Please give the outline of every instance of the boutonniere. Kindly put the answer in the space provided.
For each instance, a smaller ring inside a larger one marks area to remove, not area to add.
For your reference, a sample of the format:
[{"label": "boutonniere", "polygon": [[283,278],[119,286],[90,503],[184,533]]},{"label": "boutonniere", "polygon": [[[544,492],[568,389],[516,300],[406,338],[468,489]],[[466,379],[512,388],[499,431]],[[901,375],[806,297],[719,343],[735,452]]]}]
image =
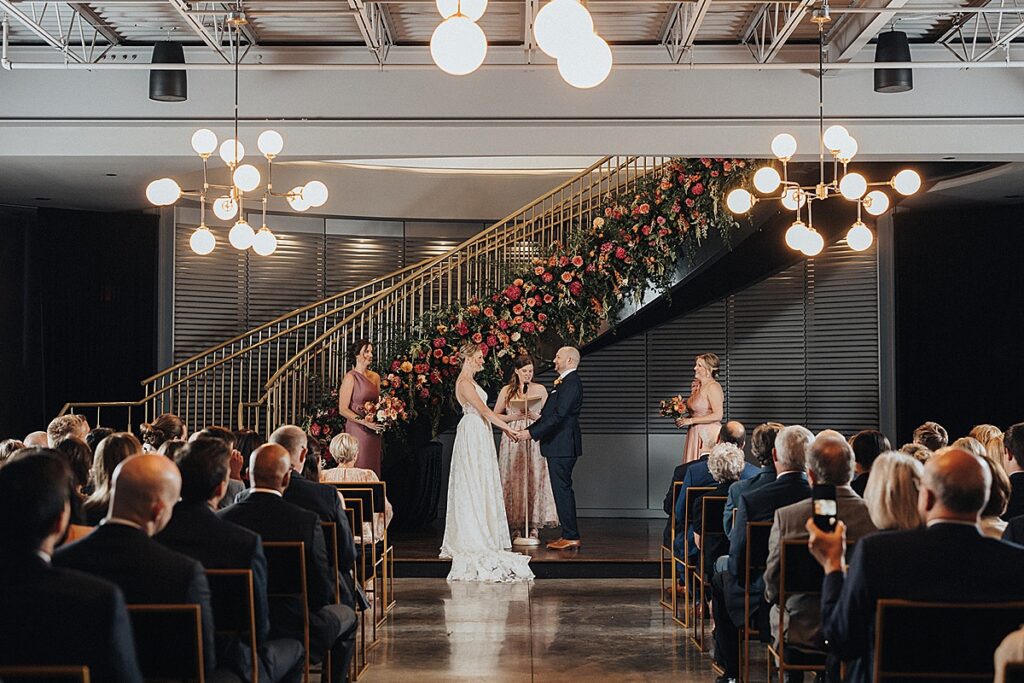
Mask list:
[{"label": "boutonniere", "polygon": [[553,383],[555,387],[559,386],[563,381],[563,379],[561,378],[557,378]]}]

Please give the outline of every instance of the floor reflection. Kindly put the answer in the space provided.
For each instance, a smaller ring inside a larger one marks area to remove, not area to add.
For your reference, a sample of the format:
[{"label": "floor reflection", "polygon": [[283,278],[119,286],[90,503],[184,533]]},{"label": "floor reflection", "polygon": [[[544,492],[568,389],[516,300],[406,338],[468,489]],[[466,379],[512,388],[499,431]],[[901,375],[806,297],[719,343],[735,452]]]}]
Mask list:
[{"label": "floor reflection", "polygon": [[443,600],[444,625],[448,635],[449,651],[446,670],[453,676],[473,676],[485,671],[499,671],[503,661],[529,656],[530,643],[526,637],[529,631],[530,584],[525,582],[502,584],[467,582],[453,582],[449,584],[450,596]]}]

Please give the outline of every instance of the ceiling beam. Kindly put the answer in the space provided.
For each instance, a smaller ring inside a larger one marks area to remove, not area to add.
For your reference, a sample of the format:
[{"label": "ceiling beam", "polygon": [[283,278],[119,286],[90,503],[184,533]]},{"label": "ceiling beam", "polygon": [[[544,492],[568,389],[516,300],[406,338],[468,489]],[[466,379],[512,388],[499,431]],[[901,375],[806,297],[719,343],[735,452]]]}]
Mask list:
[{"label": "ceiling beam", "polygon": [[849,62],[897,15],[895,11],[904,7],[910,0],[865,0],[857,8],[876,8],[880,11],[876,14],[865,13],[845,14],[828,35],[828,46],[832,62]]},{"label": "ceiling beam", "polygon": [[366,4],[363,0],[348,0],[349,7],[354,11],[353,15],[365,44],[374,56],[379,64],[383,65],[390,47],[394,44],[394,38],[383,14],[382,8],[375,3]]},{"label": "ceiling beam", "polygon": [[974,57],[972,61],[979,62],[986,60],[988,57],[1000,50],[1007,48],[1012,41],[1024,33],[1024,21],[1021,21],[997,39],[987,48],[980,54]]},{"label": "ceiling beam", "polygon": [[84,3],[70,2],[67,4],[87,22],[101,35],[107,40],[110,45],[120,45],[123,41],[122,37],[90,6]]},{"label": "ceiling beam", "polygon": [[783,9],[786,17],[782,25],[774,34],[770,43],[759,58],[762,63],[770,63],[780,52],[790,37],[795,31],[815,0],[801,0],[793,5],[786,5]]},{"label": "ceiling beam", "polygon": [[231,64],[232,60],[224,50],[221,41],[210,34],[206,27],[200,19],[190,13],[190,7],[185,0],[167,0],[194,34],[201,40],[226,62]]},{"label": "ceiling beam", "polygon": [[679,45],[680,51],[680,56],[694,45],[698,32],[711,5],[711,0],[696,0],[690,10],[690,16],[689,21],[684,31]]},{"label": "ceiling beam", "polygon": [[[16,19],[30,31],[48,45],[60,51],[68,60],[78,63],[83,63],[87,61],[69,49],[69,41],[61,37],[54,36],[37,22],[34,18],[28,15],[19,8],[10,0],[0,0],[0,6],[7,14]],[[55,11],[59,11],[59,6],[55,6]],[[68,32],[70,36],[70,27]]]}]

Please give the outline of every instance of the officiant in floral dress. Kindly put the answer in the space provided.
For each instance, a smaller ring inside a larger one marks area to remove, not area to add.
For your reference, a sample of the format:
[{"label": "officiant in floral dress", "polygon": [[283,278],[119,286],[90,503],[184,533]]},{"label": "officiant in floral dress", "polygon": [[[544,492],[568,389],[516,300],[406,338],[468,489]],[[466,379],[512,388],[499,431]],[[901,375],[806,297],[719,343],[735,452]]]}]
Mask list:
[{"label": "officiant in floral dress", "polygon": [[[555,527],[559,522],[551,487],[546,459],[541,455],[539,442],[530,439],[514,442],[506,435],[502,435],[498,457],[506,514],[514,538],[521,536],[528,525],[530,538],[538,538],[538,528]],[[547,399],[547,391],[541,384],[533,382],[534,366],[532,357],[520,354],[513,362],[513,370],[509,383],[499,392],[494,413],[515,418],[508,425],[514,430],[523,430],[539,417],[541,409]],[[528,401],[528,408],[524,410],[523,401]]]}]

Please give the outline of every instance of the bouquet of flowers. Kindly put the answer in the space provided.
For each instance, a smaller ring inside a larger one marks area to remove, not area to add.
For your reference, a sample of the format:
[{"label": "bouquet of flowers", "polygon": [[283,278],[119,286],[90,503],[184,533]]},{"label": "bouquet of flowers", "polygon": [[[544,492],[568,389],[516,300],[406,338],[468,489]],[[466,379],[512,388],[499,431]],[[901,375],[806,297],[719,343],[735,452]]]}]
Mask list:
[{"label": "bouquet of flowers", "polygon": [[385,431],[400,421],[407,422],[409,418],[406,408],[406,402],[395,396],[386,394],[381,396],[377,402],[365,402],[364,407],[367,416]]},{"label": "bouquet of flowers", "polygon": [[677,395],[665,400],[660,400],[660,415],[664,417],[669,417],[674,419],[686,416],[688,411],[685,400],[681,395]]}]

